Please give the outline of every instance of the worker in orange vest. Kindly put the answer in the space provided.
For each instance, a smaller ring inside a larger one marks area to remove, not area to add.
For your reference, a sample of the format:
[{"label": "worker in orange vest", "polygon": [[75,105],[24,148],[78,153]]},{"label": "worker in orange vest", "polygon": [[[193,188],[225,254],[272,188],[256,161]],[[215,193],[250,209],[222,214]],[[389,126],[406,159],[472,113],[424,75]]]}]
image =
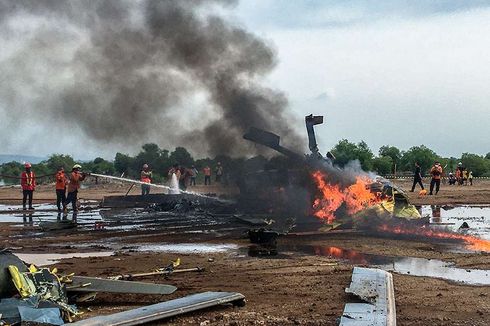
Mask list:
[{"label": "worker in orange vest", "polygon": [[77,204],[77,200],[78,190],[80,187],[80,182],[84,180],[88,174],[80,172],[81,168],[81,165],[75,164],[72,169],[72,171],[69,176],[69,181],[67,189],[68,191],[67,198],[63,206],[63,209],[66,213],[67,209],[67,206],[71,201],[72,205],[73,211],[76,212],[78,211]]},{"label": "worker in orange vest", "polygon": [[431,167],[430,173],[432,177],[430,184],[430,190],[429,195],[433,195],[433,191],[435,185],[435,187],[436,193],[435,191],[436,196],[439,191],[440,187],[441,176],[443,172],[442,168],[439,162],[435,162],[435,163],[432,168]]},{"label": "worker in orange vest", "polygon": [[23,208],[25,211],[26,207],[26,203],[28,199],[29,210],[30,209],[34,209],[32,205],[33,195],[36,185],[36,179],[35,174],[31,169],[31,164],[27,162],[26,164],[25,162],[25,170],[21,175],[21,185],[23,193]]},{"label": "worker in orange vest", "polygon": [[[144,164],[140,176],[140,181],[146,183],[150,184],[151,182],[152,175],[152,171],[149,170],[149,168],[148,164]],[[142,195],[142,196],[147,195],[150,193],[150,185],[143,185],[145,184],[141,185]]]},{"label": "worker in orange vest", "polygon": [[66,201],[66,186],[68,182],[68,180],[64,172],[64,168],[63,167],[59,167],[55,176],[56,184],[56,193],[57,199],[56,203],[58,208],[58,211],[61,211],[63,203]]},{"label": "worker in orange vest", "polygon": [[208,166],[207,166],[203,168],[204,180],[204,184],[207,185],[211,185],[211,168]]}]

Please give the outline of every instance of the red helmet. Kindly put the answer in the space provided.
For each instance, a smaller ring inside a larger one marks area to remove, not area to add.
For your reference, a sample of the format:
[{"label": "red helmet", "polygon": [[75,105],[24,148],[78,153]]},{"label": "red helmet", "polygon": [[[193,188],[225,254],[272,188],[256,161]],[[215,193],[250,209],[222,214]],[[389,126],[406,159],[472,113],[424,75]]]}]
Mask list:
[{"label": "red helmet", "polygon": [[28,162],[25,163],[25,168],[31,168],[31,164]]}]

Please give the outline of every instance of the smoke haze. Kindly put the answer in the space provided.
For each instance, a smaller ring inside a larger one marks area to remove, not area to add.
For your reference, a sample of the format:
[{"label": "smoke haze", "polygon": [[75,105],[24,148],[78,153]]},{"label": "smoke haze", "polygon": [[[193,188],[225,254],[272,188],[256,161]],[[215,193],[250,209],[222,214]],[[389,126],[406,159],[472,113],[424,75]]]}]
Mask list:
[{"label": "smoke haze", "polygon": [[20,121],[28,121],[29,129],[34,133],[56,132],[60,134],[79,133],[97,144],[112,144],[137,147],[148,140],[172,148],[181,144],[200,154],[225,154],[236,155],[255,152],[256,148],[242,139],[242,134],[251,126],[270,130],[284,136],[289,146],[301,147],[299,138],[288,125],[287,99],[281,92],[261,86],[261,77],[269,73],[276,63],[275,52],[265,41],[212,13],[235,4],[235,1],[213,0],[122,1],[118,0],[70,1],[38,0],[24,1],[0,1],[0,40],[6,46],[0,55],[0,111],[6,127],[0,132],[8,149]]}]

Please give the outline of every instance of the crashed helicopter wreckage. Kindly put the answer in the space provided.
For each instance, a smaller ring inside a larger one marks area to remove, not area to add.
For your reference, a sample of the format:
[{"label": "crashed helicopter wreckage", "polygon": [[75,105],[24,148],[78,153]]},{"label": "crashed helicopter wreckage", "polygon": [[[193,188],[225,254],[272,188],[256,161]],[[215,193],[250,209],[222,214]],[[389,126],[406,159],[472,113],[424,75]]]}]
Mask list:
[{"label": "crashed helicopter wreckage", "polygon": [[[6,249],[2,249],[0,253],[0,325],[11,325],[26,322],[60,325],[73,321],[83,314],[74,303],[90,301],[94,299],[97,293],[102,292],[110,293],[164,295],[171,294],[178,289],[172,285],[139,282],[131,281],[136,278],[154,275],[168,275],[173,273],[196,272],[203,272],[203,268],[174,269],[180,265],[180,258],[165,267],[152,272],[133,274],[118,275],[111,278],[102,278],[70,275],[60,275],[56,268],[43,268],[28,264]],[[119,322],[125,325],[134,325],[169,317],[230,302],[239,305],[244,305],[244,297],[241,293],[204,292],[154,305],[120,313]],[[90,319],[80,323],[92,325],[107,325],[106,321],[115,319],[109,315],[104,322]]]},{"label": "crashed helicopter wreckage", "polygon": [[[387,180],[379,176],[373,176],[359,169],[353,170],[339,168],[335,164],[335,156],[329,152],[324,156],[319,151],[313,126],[323,123],[323,116],[307,115],[305,121],[311,154],[302,155],[280,144],[280,136],[268,131],[252,127],[242,138],[270,148],[284,155],[290,160],[292,168],[282,171],[264,171],[247,177],[241,187],[241,193],[247,193],[259,201],[264,193],[266,202],[281,201],[284,212],[295,213],[297,217],[307,211],[309,216],[316,216],[331,228],[341,225],[347,226],[362,227],[366,221],[366,217],[384,220],[399,218],[409,220],[422,218],[416,207],[410,204],[407,195],[400,189]],[[302,205],[297,203],[306,203],[306,207]],[[279,200],[273,197],[284,197]]]}]

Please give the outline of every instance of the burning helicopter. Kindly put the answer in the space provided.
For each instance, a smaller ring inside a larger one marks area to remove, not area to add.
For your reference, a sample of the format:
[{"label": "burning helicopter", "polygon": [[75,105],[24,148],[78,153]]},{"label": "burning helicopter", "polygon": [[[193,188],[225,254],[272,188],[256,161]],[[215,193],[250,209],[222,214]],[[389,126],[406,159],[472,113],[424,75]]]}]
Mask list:
[{"label": "burning helicopter", "polygon": [[271,132],[252,127],[242,138],[270,148],[286,156],[289,160],[290,167],[279,170],[263,170],[248,174],[239,185],[243,197],[248,199],[249,207],[266,206],[271,213],[292,215],[296,217],[296,223],[307,220],[313,215],[325,224],[335,227],[339,225],[351,225],[358,226],[366,222],[366,216],[382,219],[400,218],[407,219],[417,219],[421,217],[417,209],[409,203],[407,195],[400,189],[384,178],[370,174],[360,170],[355,172],[335,166],[335,156],[329,152],[324,156],[319,151],[313,126],[323,124],[323,116],[315,116],[311,114],[305,117],[306,130],[308,135],[310,154],[302,155],[281,145],[279,136]]}]

